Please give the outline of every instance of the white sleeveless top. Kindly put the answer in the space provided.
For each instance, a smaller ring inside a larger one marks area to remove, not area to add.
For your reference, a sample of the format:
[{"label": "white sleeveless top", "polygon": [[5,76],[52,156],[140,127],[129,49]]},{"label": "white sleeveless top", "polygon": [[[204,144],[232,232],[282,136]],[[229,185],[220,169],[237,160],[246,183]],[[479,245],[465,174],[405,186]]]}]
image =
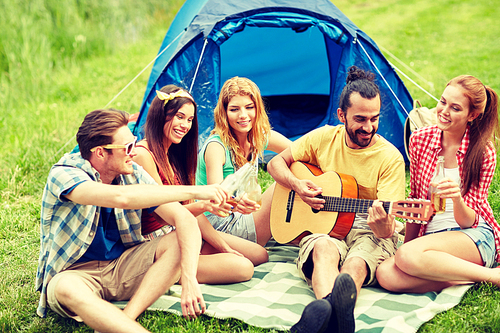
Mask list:
[{"label": "white sleeveless top", "polygon": [[[432,233],[443,230],[451,228],[455,228],[460,227],[455,220],[453,212],[453,203],[452,199],[447,198],[446,201],[446,205],[445,212],[441,214],[436,214],[433,218],[428,224],[426,230],[426,234]],[[458,184],[462,183],[461,182],[459,171],[458,167],[450,169],[445,168],[445,177],[450,178]],[[484,222],[483,218],[479,216],[479,222]],[[428,194],[428,198],[430,198],[430,191]]]}]

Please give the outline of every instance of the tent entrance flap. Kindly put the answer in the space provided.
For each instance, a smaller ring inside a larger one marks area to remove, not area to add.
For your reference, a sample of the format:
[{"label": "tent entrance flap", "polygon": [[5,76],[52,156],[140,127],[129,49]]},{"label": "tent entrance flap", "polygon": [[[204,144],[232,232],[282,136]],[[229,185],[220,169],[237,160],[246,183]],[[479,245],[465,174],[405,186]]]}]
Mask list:
[{"label": "tent entrance flap", "polygon": [[233,35],[220,46],[221,62],[221,83],[234,76],[248,77],[258,85],[263,95],[308,94],[329,94],[330,86],[330,79],[329,66],[323,33],[313,26],[302,33],[298,33],[289,28],[268,28],[248,27],[242,31]]},{"label": "tent entrance flap", "polygon": [[230,78],[236,76],[247,77],[256,83],[265,99],[272,127],[276,130],[288,137],[294,137],[304,134],[318,126],[328,115],[330,83],[330,65],[326,48],[324,35],[318,28],[313,26],[302,32],[296,32],[290,28],[248,27],[234,34],[220,45],[221,69],[221,84]]}]

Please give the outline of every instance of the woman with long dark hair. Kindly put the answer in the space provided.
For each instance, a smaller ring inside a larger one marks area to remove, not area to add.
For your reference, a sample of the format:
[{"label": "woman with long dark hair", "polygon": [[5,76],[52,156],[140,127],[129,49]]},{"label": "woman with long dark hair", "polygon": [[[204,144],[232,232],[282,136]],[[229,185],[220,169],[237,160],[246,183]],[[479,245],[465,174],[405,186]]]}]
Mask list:
[{"label": "woman with long dark hair", "polygon": [[[157,95],[153,100],[148,112],[145,128],[145,139],[139,142],[136,147],[137,156],[133,159],[144,168],[159,184],[168,185],[194,185],[197,159],[198,126],[195,101],[188,92],[174,85],[168,85],[157,91]],[[221,209],[208,201],[189,202],[182,202],[197,218],[204,242],[202,249],[198,267],[197,278],[200,283],[208,283],[215,284],[240,282],[252,278],[254,266],[267,261],[268,257],[266,250],[261,246],[234,236],[215,231],[206,218],[202,213],[206,211],[217,212]],[[143,234],[145,238],[151,239],[171,231],[171,227],[159,217],[144,210],[142,218]]]}]

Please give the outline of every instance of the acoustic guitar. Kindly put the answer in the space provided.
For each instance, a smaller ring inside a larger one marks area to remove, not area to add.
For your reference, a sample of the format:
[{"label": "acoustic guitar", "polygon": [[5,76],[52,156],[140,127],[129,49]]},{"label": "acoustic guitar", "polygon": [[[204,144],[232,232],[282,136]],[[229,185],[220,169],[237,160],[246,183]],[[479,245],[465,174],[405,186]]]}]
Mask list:
[{"label": "acoustic guitar", "polygon": [[[332,171],[323,173],[318,167],[302,162],[293,162],[290,167],[291,172],[299,179],[309,179],[324,190],[320,197],[326,201],[322,210],[315,210],[307,204],[294,191],[276,183],[272,201],[270,220],[270,226],[272,235],[276,241],[282,244],[298,244],[303,237],[312,233],[323,233],[342,240],[348,234],[352,227],[356,213],[367,213],[374,200],[358,199],[358,186],[354,177]],[[433,206],[429,200],[402,200],[391,202],[382,202],[384,208],[387,213],[415,222],[425,223],[431,219],[434,214]]]}]

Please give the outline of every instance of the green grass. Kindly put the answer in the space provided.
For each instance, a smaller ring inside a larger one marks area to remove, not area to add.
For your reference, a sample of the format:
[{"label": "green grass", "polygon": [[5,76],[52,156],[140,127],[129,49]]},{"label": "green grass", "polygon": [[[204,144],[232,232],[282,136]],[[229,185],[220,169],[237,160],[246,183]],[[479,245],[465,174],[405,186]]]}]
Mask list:
[{"label": "green grass", "polygon": [[[183,0],[113,1],[67,1],[45,0],[21,1],[5,0],[0,3],[0,157],[0,332],[93,332],[86,325],[63,319],[49,311],[48,318],[41,319],[35,313],[39,294],[33,290],[39,247],[40,198],[49,168],[61,155],[75,144],[73,137],[85,114],[94,109],[103,107],[141,70],[154,58],[170,22],[182,4]],[[500,27],[496,20],[500,15],[496,0],[381,0],[375,1],[339,0],[334,3],[356,24],[379,44],[420,74],[425,80],[412,78],[438,98],[449,78],[466,73],[476,76],[500,92],[500,72],[498,68],[500,49]],[[418,332],[500,332],[499,289],[481,283],[468,292],[458,306],[438,316],[421,328]],[[269,332],[234,320],[218,320],[206,317],[191,322],[171,314],[148,311],[139,317],[140,324],[155,332]],[[149,70],[110,105],[134,114],[141,103]],[[489,201],[498,220],[500,209],[500,179],[496,173],[490,192]],[[413,97],[422,101],[425,106],[434,107],[435,101],[404,79]],[[259,173],[263,190],[273,182],[263,170]],[[404,69],[389,56],[391,62]]]}]

